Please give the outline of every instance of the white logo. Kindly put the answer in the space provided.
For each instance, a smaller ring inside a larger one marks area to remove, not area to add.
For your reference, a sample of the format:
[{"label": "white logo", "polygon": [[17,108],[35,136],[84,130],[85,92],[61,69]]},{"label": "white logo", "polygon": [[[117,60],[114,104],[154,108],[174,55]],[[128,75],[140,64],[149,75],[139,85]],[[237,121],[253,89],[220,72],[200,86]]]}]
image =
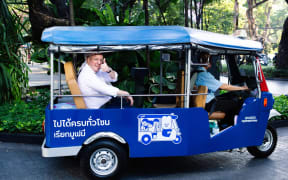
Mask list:
[{"label": "white logo", "polygon": [[175,144],[177,144],[181,143],[182,139],[180,130],[178,127],[176,120],[179,116],[172,114],[141,114],[137,116],[138,120],[138,141],[144,144],[145,145],[147,145],[154,141],[171,141]]},{"label": "white logo", "polygon": [[258,122],[257,118],[255,117],[257,116],[246,116],[244,120],[243,118],[241,121],[243,123],[255,122]]}]

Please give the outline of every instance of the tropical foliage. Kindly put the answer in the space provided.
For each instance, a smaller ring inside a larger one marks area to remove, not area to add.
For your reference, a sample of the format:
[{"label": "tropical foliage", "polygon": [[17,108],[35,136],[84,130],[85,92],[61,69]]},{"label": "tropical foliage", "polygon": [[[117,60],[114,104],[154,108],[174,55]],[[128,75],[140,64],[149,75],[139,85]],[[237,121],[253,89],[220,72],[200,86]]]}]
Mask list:
[{"label": "tropical foliage", "polygon": [[23,36],[22,38],[23,23],[20,22],[20,18],[14,14],[11,14],[9,10],[5,1],[0,1],[0,40],[1,38],[0,45],[0,87],[1,91],[0,96],[0,103],[3,103],[13,99],[17,100],[21,99],[22,91],[27,87],[28,81],[28,67],[23,61],[21,52],[19,51],[19,47],[24,43]]},{"label": "tropical foliage", "polygon": [[44,89],[33,92],[29,92],[29,98],[24,101],[20,101],[8,103],[0,105],[0,131],[10,132],[31,133],[38,134],[42,132],[42,123],[45,118],[45,107],[47,106],[49,99],[49,89]]},{"label": "tropical foliage", "polygon": [[274,97],[275,102],[274,100],[274,103],[273,108],[277,110],[281,115],[287,118],[288,118],[288,97],[284,95],[280,95],[282,96]]}]

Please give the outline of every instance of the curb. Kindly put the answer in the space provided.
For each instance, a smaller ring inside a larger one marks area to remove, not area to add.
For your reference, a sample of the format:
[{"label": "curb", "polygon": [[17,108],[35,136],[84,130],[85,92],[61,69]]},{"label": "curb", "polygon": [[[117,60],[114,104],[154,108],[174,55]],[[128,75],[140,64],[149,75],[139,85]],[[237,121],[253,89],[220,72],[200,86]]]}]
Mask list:
[{"label": "curb", "polygon": [[288,81],[288,79],[286,78],[264,78],[267,80],[271,80],[284,81]]},{"label": "curb", "polygon": [[37,134],[19,133],[12,133],[0,132],[0,141],[5,142],[25,143],[30,144],[37,144],[41,145],[43,142],[44,138],[44,134]]},{"label": "curb", "polygon": [[268,123],[270,124],[270,125],[275,128],[286,127],[288,127],[288,120],[276,120]]}]

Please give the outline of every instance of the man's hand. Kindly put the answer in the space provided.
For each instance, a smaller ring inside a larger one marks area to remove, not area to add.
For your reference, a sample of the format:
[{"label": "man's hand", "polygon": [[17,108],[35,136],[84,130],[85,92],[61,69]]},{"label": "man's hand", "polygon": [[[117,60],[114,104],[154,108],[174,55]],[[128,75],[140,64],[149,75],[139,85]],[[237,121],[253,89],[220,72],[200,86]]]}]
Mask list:
[{"label": "man's hand", "polygon": [[100,68],[103,72],[107,72],[107,73],[112,71],[112,69],[107,65],[106,60],[104,57],[103,61],[103,65],[102,63]]},{"label": "man's hand", "polygon": [[134,102],[133,98],[131,96],[127,96],[126,99],[128,101],[130,101],[130,106],[133,106]]},{"label": "man's hand", "polygon": [[242,86],[243,90],[248,90],[250,89],[246,86]]},{"label": "man's hand", "polygon": [[130,106],[133,106],[134,102],[132,95],[131,97],[130,95],[127,91],[119,90],[117,93],[117,95],[124,96],[125,99],[129,101],[130,101]]}]

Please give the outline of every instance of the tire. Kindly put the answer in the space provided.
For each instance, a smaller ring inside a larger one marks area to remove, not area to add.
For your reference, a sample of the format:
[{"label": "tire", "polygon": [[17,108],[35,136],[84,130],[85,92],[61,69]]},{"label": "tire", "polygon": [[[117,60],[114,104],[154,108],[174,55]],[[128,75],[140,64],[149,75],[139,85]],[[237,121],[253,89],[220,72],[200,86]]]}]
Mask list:
[{"label": "tire", "polygon": [[93,178],[106,179],[112,179],[119,175],[122,170],[126,167],[128,158],[127,157],[127,153],[123,147],[117,143],[113,141],[107,140],[101,140],[89,145],[81,152],[80,159],[80,166],[83,173],[89,177]]},{"label": "tire", "polygon": [[265,158],[272,154],[276,147],[277,141],[277,133],[275,129],[272,126],[268,125],[264,135],[263,143],[259,146],[255,146],[247,147],[248,152],[252,155],[258,158]]}]

